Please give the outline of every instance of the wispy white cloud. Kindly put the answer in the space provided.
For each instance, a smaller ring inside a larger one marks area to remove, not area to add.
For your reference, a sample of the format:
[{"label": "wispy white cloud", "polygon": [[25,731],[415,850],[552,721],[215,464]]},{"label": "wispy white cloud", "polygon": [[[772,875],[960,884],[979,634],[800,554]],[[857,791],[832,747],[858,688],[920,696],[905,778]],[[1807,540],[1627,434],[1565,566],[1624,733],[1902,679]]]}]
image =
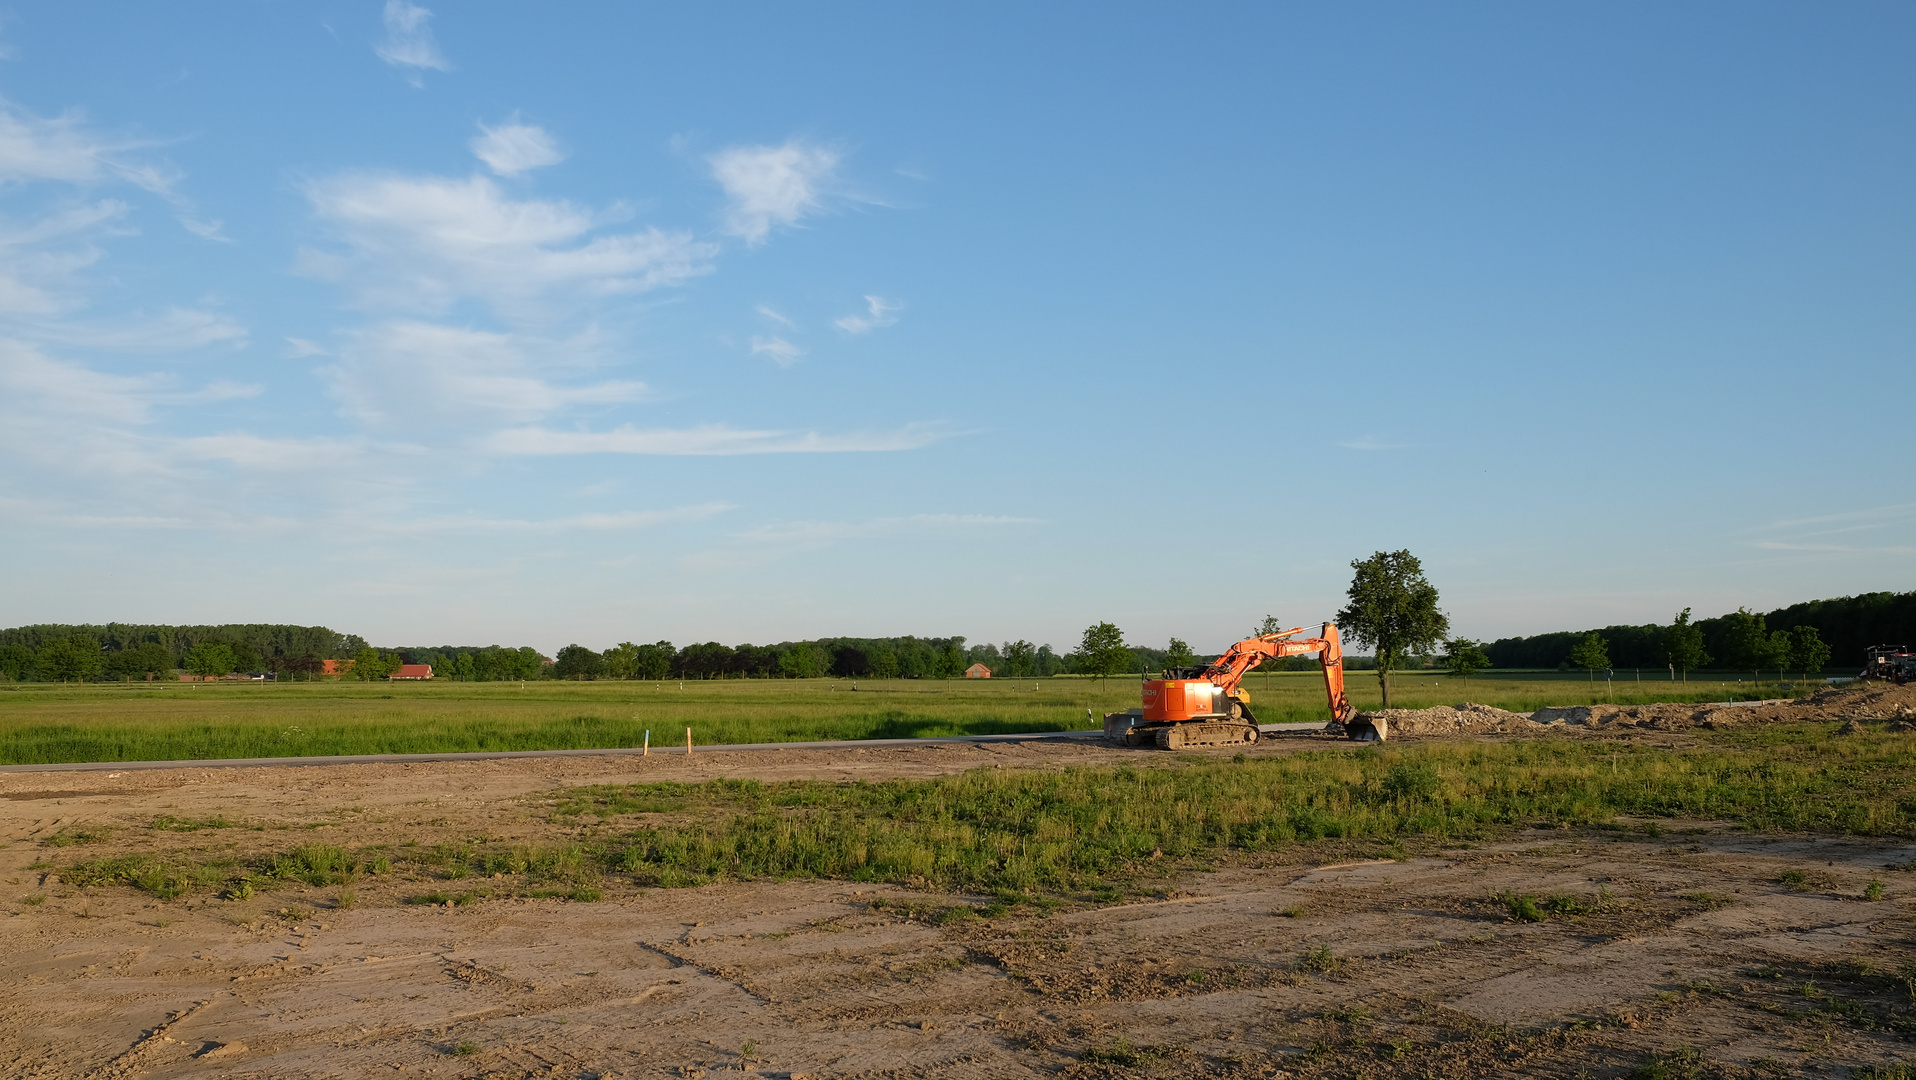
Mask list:
[{"label": "wispy white cloud", "polygon": [[704,521],[735,509],[731,502],[716,501],[695,505],[657,510],[630,510],[607,513],[592,513],[540,520],[511,519],[472,515],[429,517],[385,523],[380,531],[407,533],[496,532],[541,533],[635,531],[666,525]]},{"label": "wispy white cloud", "polygon": [[208,221],[182,214],[177,216],[178,222],[191,233],[205,239],[217,242],[230,243],[231,239],[222,233],[222,223],[216,220]]},{"label": "wispy white cloud", "polygon": [[639,430],[628,425],[606,432],[560,431],[531,427],[504,430],[491,440],[491,448],[500,453],[524,455],[547,455],[613,453],[668,456],[726,456],[752,454],[881,452],[919,449],[948,436],[942,425],[912,423],[893,431],[824,435],[814,432],[744,430],[719,424],[686,429]]},{"label": "wispy white cloud", "polygon": [[903,310],[903,304],[890,302],[874,295],[866,295],[867,311],[864,315],[853,314],[834,320],[834,324],[844,332],[854,335],[864,334],[876,328],[891,326],[897,322],[897,312]]},{"label": "wispy white cloud", "polygon": [[432,17],[430,9],[401,0],[388,0],[383,11],[384,37],[374,43],[374,50],[383,61],[395,67],[443,71],[451,71],[451,66],[440,50],[429,24]]},{"label": "wispy white cloud", "polygon": [[160,195],[170,195],[178,176],[167,167],[135,158],[133,152],[153,147],[152,141],[108,135],[91,127],[79,111],[70,111],[51,118],[39,117],[0,98],[0,184],[34,181],[60,181],[81,186],[116,179]]},{"label": "wispy white cloud", "polygon": [[67,320],[38,322],[23,319],[17,329],[43,342],[100,350],[152,354],[183,351],[215,344],[239,345],[249,337],[244,327],[230,318],[217,312],[175,307],[151,317],[124,317],[107,320],[79,321]]},{"label": "wispy white cloud", "polygon": [[759,526],[736,534],[735,538],[746,543],[786,547],[826,544],[848,540],[891,536],[954,532],[1032,524],[1039,519],[1020,517],[970,514],[930,513],[904,516],[875,518],[862,521],[801,521]]},{"label": "wispy white cloud", "polygon": [[648,396],[643,383],[618,380],[570,384],[553,380],[552,375],[586,374],[598,345],[590,336],[555,342],[529,336],[473,330],[415,321],[391,321],[348,334],[337,363],[325,372],[347,413],[364,423],[412,428],[445,427],[468,430],[535,421],[572,407],[633,402]]},{"label": "wispy white cloud", "polygon": [[284,355],[289,359],[298,359],[318,355],[324,355],[326,350],[316,343],[306,339],[291,337],[286,337],[287,349]]},{"label": "wispy white cloud", "polygon": [[538,126],[520,123],[515,119],[497,127],[481,126],[481,133],[469,142],[471,151],[497,175],[508,176],[558,163],[567,156],[550,134]]},{"label": "wispy white cloud", "polygon": [[714,177],[729,197],[724,230],[754,245],[764,242],[774,226],[793,226],[802,218],[821,209],[826,190],[834,178],[841,156],[826,148],[795,140],[780,146],[744,146],[729,148],[707,158]]},{"label": "wispy white cloud", "polygon": [[679,282],[710,271],[715,246],[654,228],[619,234],[591,236],[623,213],[590,211],[565,201],[508,198],[488,177],[454,178],[349,173],[307,184],[306,193],[319,219],[338,230],[348,248],[343,254],[303,251],[300,264],[307,273],[345,284],[362,307],[440,311],[465,298],[478,299],[506,318],[535,318],[558,306],[609,295],[635,293]]},{"label": "wispy white cloud", "polygon": [[796,324],[793,320],[767,305],[759,305],[756,309],[758,314],[783,326],[790,328],[795,328]]},{"label": "wispy white cloud", "polygon": [[781,367],[788,367],[799,360],[805,353],[804,349],[779,336],[755,336],[751,337],[750,350],[753,355],[765,355]]}]

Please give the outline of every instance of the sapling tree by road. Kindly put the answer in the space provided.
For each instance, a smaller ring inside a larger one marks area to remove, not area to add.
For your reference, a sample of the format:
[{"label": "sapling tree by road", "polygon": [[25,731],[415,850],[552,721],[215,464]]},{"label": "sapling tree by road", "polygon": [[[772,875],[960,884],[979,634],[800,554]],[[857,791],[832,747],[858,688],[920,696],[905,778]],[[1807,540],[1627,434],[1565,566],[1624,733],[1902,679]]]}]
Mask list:
[{"label": "sapling tree by road", "polygon": [[1673,670],[1681,673],[1683,680],[1687,682],[1687,671],[1707,665],[1712,659],[1703,648],[1703,635],[1701,629],[1690,623],[1691,609],[1686,608],[1676,615],[1671,626],[1664,631],[1664,644],[1666,655]]},{"label": "sapling tree by road", "polygon": [[1371,557],[1351,562],[1355,575],[1347,593],[1348,603],[1336,616],[1337,625],[1354,641],[1372,647],[1384,708],[1390,708],[1390,674],[1405,654],[1431,650],[1449,632],[1448,618],[1438,608],[1438,590],[1426,580],[1419,560],[1405,549],[1394,552],[1376,552]]},{"label": "sapling tree by road", "polygon": [[1595,632],[1591,632],[1575,645],[1569,653],[1569,660],[1573,665],[1585,667],[1589,672],[1589,679],[1594,682],[1594,670],[1610,668],[1610,661],[1607,650],[1607,643],[1601,635]]},{"label": "sapling tree by road", "polygon": [[1800,624],[1791,630],[1793,661],[1802,672],[1806,683],[1812,674],[1822,671],[1830,659],[1831,651],[1828,645],[1823,641],[1817,628]]},{"label": "sapling tree by road", "polygon": [[1440,661],[1451,677],[1463,679],[1466,685],[1472,672],[1491,666],[1491,660],[1482,647],[1482,643],[1465,637],[1457,637],[1444,642],[1445,651]]},{"label": "sapling tree by road", "polygon": [[1078,652],[1080,673],[1099,676],[1102,682],[1111,675],[1127,671],[1134,659],[1131,651],[1124,643],[1122,631],[1110,622],[1100,622],[1089,627],[1084,631]]}]

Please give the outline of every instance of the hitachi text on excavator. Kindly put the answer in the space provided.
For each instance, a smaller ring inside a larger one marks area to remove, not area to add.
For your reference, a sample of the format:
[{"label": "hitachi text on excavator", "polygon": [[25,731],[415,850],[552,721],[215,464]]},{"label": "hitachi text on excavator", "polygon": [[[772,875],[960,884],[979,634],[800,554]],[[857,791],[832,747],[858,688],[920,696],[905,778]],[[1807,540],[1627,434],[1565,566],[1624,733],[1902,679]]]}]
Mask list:
[{"label": "hitachi text on excavator", "polygon": [[1105,716],[1105,736],[1135,747],[1150,741],[1164,749],[1206,746],[1255,744],[1262,735],[1242,681],[1247,674],[1266,660],[1316,653],[1323,671],[1331,719],[1357,741],[1376,741],[1382,734],[1357,716],[1344,691],[1342,644],[1335,624],[1326,622],[1316,637],[1299,637],[1304,627],[1240,640],[1211,663],[1165,670],[1163,678],[1143,682],[1142,707]]}]

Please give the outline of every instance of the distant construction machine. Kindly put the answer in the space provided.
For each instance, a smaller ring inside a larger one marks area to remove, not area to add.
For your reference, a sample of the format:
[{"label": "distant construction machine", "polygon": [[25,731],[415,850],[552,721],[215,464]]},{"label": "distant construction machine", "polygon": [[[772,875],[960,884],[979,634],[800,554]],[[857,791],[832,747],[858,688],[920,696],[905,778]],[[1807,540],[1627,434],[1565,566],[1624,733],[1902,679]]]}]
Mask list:
[{"label": "distant construction machine", "polygon": [[1303,627],[1241,640],[1211,663],[1165,670],[1163,678],[1143,682],[1142,707],[1105,716],[1105,736],[1133,747],[1149,741],[1164,749],[1256,743],[1262,735],[1250,706],[1249,693],[1241,686],[1245,675],[1267,660],[1317,653],[1323,671],[1332,721],[1343,725],[1352,739],[1375,742],[1381,735],[1369,723],[1359,720],[1344,691],[1343,656],[1337,626],[1326,622],[1319,636],[1299,639]]},{"label": "distant construction machine", "polygon": [[1866,664],[1860,675],[1861,679],[1886,681],[1901,685],[1916,679],[1916,656],[1908,645],[1880,645],[1866,649]]}]

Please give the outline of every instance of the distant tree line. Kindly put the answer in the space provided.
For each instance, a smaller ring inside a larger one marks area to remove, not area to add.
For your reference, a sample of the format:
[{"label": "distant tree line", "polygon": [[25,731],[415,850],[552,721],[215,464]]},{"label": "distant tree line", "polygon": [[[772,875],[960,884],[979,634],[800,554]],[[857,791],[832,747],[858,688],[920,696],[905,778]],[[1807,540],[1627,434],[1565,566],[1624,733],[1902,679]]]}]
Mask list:
[{"label": "distant tree line", "polygon": [[972,664],[984,663],[995,677],[1040,677],[1066,673],[1071,665],[1048,646],[1022,641],[968,646],[964,637],[903,637],[879,638],[830,638],[762,645],[709,642],[678,647],[666,640],[643,645],[627,641],[600,652],[576,643],[557,652],[551,674],[561,679],[611,679],[838,678],[925,679],[961,677]]},{"label": "distant tree line", "polygon": [[[1805,670],[1795,653],[1814,658],[1816,648],[1798,628],[1810,629],[1829,656],[1825,663],[1844,669],[1861,667],[1867,647],[1884,643],[1906,644],[1916,640],[1916,592],[1878,592],[1793,604],[1764,614],[1740,610],[1721,616],[1690,621],[1686,610],[1669,625],[1616,626],[1500,639],[1483,646],[1493,665],[1500,668],[1586,669],[1585,660],[1596,659],[1587,644],[1593,634],[1601,641],[1609,669],[1640,669],[1686,668],[1724,671]],[[1787,643],[1775,636],[1780,633],[1790,637]]]},{"label": "distant tree line", "polygon": [[10,680],[76,681],[103,678],[115,680],[168,676],[179,670],[208,675],[272,672],[294,678],[316,676],[324,659],[349,657],[367,645],[358,635],[341,634],[324,627],[274,624],[166,625],[110,623],[102,625],[39,624],[0,630],[0,676]]}]

